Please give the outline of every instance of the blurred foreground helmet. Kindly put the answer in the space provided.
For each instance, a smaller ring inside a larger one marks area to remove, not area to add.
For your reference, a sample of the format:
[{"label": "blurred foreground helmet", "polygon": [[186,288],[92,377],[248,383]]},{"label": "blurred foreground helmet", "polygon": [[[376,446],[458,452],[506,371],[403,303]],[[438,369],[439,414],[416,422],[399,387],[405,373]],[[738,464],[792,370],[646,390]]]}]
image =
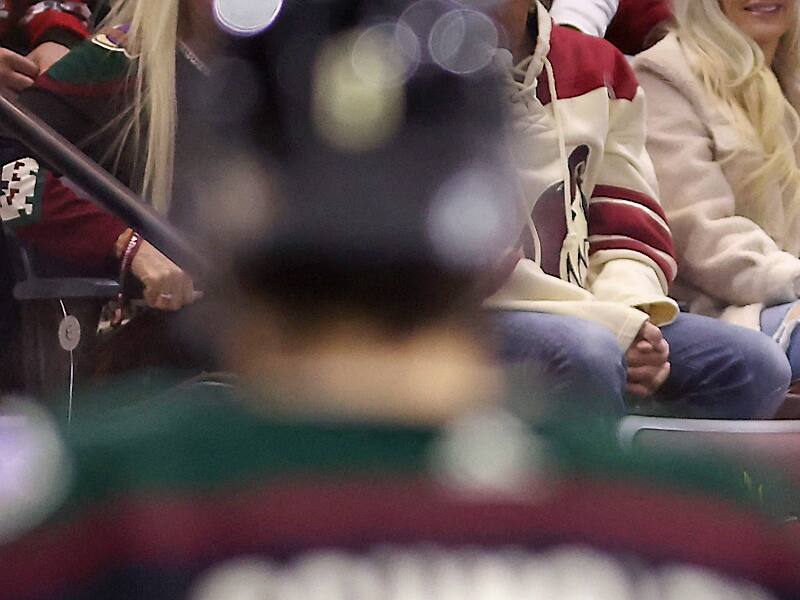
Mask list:
[{"label": "blurred foreground helmet", "polygon": [[219,23],[248,32],[267,27],[261,35],[240,41],[241,57],[224,66],[214,86],[215,100],[206,129],[217,133],[219,152],[198,162],[208,181],[201,210],[207,229],[235,238],[236,256],[252,270],[277,256],[316,256],[349,264],[395,265],[402,262],[427,263],[443,269],[470,272],[494,261],[520,226],[516,219],[514,178],[501,136],[503,116],[490,59],[498,36],[487,16],[460,3],[435,0],[398,2],[362,1],[297,2],[216,0]]}]

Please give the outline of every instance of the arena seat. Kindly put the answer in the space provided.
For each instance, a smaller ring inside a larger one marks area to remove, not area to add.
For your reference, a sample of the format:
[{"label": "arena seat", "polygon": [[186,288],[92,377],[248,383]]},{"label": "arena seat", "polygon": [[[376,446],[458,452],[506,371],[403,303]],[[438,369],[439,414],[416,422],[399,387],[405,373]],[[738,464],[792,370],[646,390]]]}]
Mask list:
[{"label": "arena seat", "polygon": [[739,421],[688,419],[636,416],[628,416],[621,421],[618,431],[619,440],[622,446],[628,448],[639,447],[681,449],[686,451],[699,450],[714,450],[734,455],[746,463],[768,463],[774,466],[778,465],[794,478],[800,479],[800,420]]},{"label": "arena seat", "polygon": [[22,372],[22,385],[25,393],[38,398],[52,398],[57,402],[69,396],[74,385],[84,380],[93,369],[92,351],[103,304],[117,295],[119,288],[117,281],[109,279],[74,276],[59,276],[41,275],[31,254],[12,239],[8,243],[16,279],[13,294],[20,306],[19,349],[20,358],[18,365]]}]

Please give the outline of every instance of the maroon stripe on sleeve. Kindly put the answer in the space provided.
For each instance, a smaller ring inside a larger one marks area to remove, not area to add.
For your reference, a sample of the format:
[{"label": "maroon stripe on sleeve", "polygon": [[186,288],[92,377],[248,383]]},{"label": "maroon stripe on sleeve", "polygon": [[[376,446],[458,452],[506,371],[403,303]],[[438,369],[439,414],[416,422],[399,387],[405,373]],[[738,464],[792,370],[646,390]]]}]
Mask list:
[{"label": "maroon stripe on sleeve", "polygon": [[592,196],[593,199],[598,198],[604,198],[622,200],[633,202],[641,205],[656,213],[667,223],[666,214],[662,206],[654,199],[646,194],[622,187],[601,185],[597,185],[594,189]]},{"label": "maroon stripe on sleeve", "polygon": [[599,203],[590,203],[588,212],[589,232],[590,236],[600,235],[605,236],[624,236],[638,240],[662,252],[674,257],[674,247],[671,234],[647,212],[635,206],[616,203]]},{"label": "maroon stripe on sleeve", "polygon": [[677,274],[674,266],[667,260],[650,246],[640,241],[630,239],[619,238],[615,239],[591,243],[590,255],[606,250],[628,250],[642,254],[654,261],[662,271],[669,282],[674,281]]},{"label": "maroon stripe on sleeve", "polygon": [[81,197],[52,174],[48,172],[42,200],[43,214],[40,222],[16,228],[16,234],[27,243],[46,256],[57,257],[62,260],[89,268],[96,268],[106,266],[109,260],[113,259],[115,245],[119,237],[127,227],[125,223],[90,200]]},{"label": "maroon stripe on sleeve", "polygon": [[54,79],[45,73],[36,80],[36,87],[60,96],[85,97],[107,97],[124,91],[131,83],[129,79],[124,79],[93,83],[82,83],[76,84]]},{"label": "maroon stripe on sleeve", "polygon": [[57,9],[49,9],[33,17],[27,24],[25,28],[27,32],[29,40],[33,46],[37,45],[41,37],[50,30],[55,29],[60,29],[68,31],[81,38],[86,38],[89,33],[86,23],[73,14],[69,14]]}]

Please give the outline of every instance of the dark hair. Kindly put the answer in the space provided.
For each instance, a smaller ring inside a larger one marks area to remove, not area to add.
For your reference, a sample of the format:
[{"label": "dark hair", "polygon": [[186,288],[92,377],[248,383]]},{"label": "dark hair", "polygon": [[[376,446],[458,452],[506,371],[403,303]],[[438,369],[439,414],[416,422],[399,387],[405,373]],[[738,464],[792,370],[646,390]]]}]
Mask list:
[{"label": "dark hair", "polygon": [[351,263],[303,254],[294,256],[271,256],[269,261],[260,261],[251,267],[241,262],[237,271],[239,283],[251,297],[260,298],[283,319],[294,332],[315,332],[336,320],[357,318],[381,328],[388,337],[399,338],[438,322],[468,320],[478,307],[477,298],[469,292],[473,289],[471,278],[442,268],[437,263],[402,261],[395,265],[388,262],[381,264]]}]

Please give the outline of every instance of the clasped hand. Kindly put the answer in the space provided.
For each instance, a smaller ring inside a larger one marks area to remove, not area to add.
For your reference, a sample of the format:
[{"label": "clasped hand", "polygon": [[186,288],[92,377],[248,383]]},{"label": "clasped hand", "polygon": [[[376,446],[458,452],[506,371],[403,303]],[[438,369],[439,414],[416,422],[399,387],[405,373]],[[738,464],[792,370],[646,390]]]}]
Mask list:
[{"label": "clasped hand", "polygon": [[68,48],[57,43],[51,42],[45,42],[39,46],[25,57],[6,48],[0,48],[0,93],[8,97],[15,98],[24,90],[33,85],[34,81],[40,74],[45,72],[54,64],[69,52]]},{"label": "clasped hand", "polygon": [[651,396],[657,392],[664,384],[668,378],[671,370],[671,365],[669,361],[670,348],[660,329],[647,321],[625,355],[628,369],[627,393],[643,398]]}]

